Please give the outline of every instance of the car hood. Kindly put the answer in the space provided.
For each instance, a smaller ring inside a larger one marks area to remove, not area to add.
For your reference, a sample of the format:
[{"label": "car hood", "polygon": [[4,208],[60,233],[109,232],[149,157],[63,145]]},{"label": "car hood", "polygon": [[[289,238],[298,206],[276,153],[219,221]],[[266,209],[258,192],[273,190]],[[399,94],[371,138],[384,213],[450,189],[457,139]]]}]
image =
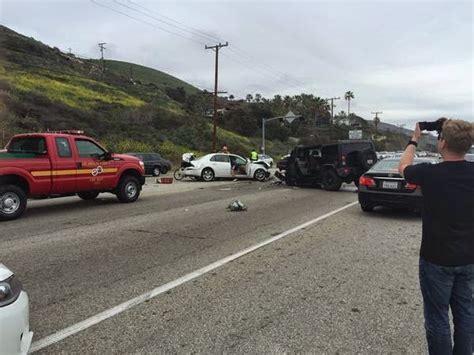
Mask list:
[{"label": "car hood", "polygon": [[267,169],[268,169],[268,163],[262,160],[254,162],[252,162],[250,164],[251,166],[256,167],[263,167]]},{"label": "car hood", "polygon": [[13,275],[13,272],[10,270],[4,265],[0,263],[0,281],[3,281],[7,279]]},{"label": "car hood", "polygon": [[139,160],[140,162],[140,159],[136,157],[130,155],[124,154],[115,154],[115,153],[112,155],[114,159],[116,159],[128,161],[133,161],[138,163]]}]

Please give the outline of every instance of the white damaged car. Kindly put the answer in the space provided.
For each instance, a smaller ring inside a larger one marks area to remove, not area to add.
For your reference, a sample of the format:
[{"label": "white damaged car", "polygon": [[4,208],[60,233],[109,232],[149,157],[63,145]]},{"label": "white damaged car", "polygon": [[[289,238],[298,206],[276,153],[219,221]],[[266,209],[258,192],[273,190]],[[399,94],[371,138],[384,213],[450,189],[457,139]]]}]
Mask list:
[{"label": "white damaged car", "polygon": [[212,181],[217,178],[256,179],[254,180],[263,181],[270,176],[268,164],[263,161],[251,162],[238,155],[222,153],[212,153],[204,156],[196,160],[191,161],[192,166],[185,168],[182,175],[201,179],[205,181]]},{"label": "white damaged car", "polygon": [[14,273],[5,266],[0,263],[0,355],[9,354],[27,354],[31,344],[33,334],[29,329],[29,301],[26,292],[22,291],[22,285]]}]

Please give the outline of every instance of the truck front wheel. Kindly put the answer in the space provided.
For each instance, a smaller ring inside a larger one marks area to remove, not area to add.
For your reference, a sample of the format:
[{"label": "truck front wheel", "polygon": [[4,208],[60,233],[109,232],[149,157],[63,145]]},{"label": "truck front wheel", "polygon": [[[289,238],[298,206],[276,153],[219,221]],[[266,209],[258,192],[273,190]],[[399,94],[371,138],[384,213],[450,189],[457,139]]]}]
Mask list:
[{"label": "truck front wheel", "polygon": [[0,187],[0,220],[13,220],[21,216],[24,212],[26,208],[27,204],[27,195],[23,189],[15,185],[5,185]]},{"label": "truck front wheel", "polygon": [[117,187],[116,194],[119,201],[124,203],[128,203],[135,202],[139,197],[141,189],[140,183],[136,177],[129,175],[125,175],[127,176],[122,177]]}]

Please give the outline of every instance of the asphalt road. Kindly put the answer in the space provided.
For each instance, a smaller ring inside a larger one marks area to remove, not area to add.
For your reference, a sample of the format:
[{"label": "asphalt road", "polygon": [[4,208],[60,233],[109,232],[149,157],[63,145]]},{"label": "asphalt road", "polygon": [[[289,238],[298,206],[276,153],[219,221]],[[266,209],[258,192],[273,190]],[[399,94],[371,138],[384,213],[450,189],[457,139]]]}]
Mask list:
[{"label": "asphalt road", "polygon": [[[407,212],[382,210],[366,215],[355,205],[180,286],[41,350],[40,353],[76,352],[119,353],[279,353],[284,352],[343,353],[425,353],[421,298],[418,290],[417,265],[421,223],[419,218]],[[31,326],[36,341],[200,268],[310,220],[356,201],[357,197],[350,187],[338,192],[328,192],[317,189],[299,189],[265,183],[249,182],[181,183],[169,185],[153,185],[150,179],[139,201],[133,204],[119,204],[112,195],[102,195],[94,202],[71,198],[32,202],[23,219],[0,224],[0,261],[18,273],[30,297]],[[234,197],[248,204],[248,212],[229,212],[225,208]]]}]

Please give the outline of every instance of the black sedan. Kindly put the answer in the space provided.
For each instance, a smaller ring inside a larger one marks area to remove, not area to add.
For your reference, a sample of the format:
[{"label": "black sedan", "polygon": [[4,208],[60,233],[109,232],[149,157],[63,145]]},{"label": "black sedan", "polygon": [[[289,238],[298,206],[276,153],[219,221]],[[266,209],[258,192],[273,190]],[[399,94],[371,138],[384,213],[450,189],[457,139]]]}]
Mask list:
[{"label": "black sedan", "polygon": [[[358,198],[362,210],[366,212],[370,212],[377,206],[409,208],[415,210],[421,210],[423,203],[423,198],[421,188],[415,184],[407,183],[399,173],[398,169],[400,158],[387,158],[380,161],[364,174],[360,177],[359,184]],[[435,164],[439,162],[439,158],[415,158],[414,164],[425,163]]]},{"label": "black sedan", "polygon": [[171,162],[168,160],[163,158],[160,154],[156,153],[125,153],[125,154],[134,156],[138,158],[144,162],[145,168],[145,174],[149,175],[158,176],[161,174],[166,174],[171,168]]}]

